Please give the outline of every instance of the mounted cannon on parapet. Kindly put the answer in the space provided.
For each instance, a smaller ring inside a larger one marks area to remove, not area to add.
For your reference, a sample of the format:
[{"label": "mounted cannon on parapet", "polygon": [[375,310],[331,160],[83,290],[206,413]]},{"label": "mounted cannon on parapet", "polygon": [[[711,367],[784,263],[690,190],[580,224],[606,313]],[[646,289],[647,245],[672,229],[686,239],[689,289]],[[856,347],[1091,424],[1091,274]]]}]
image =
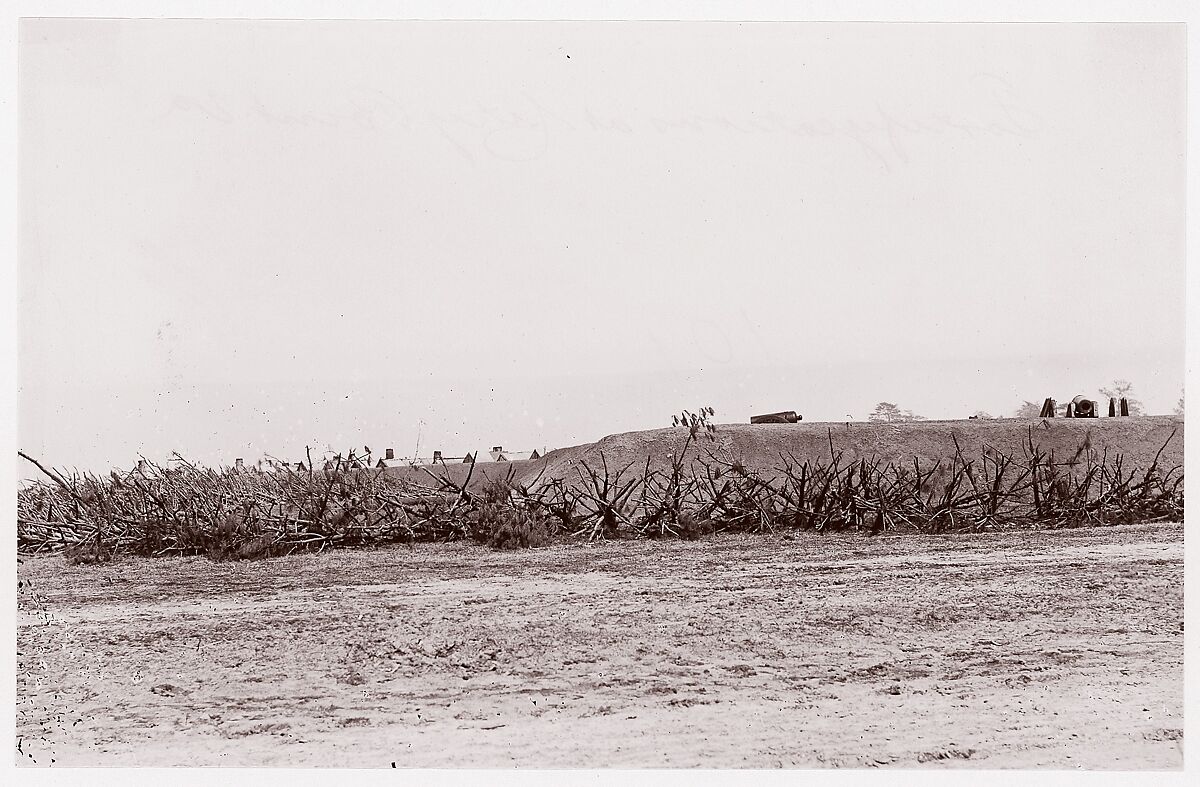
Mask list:
[{"label": "mounted cannon on parapet", "polygon": [[796,423],[802,420],[803,416],[798,414],[794,411],[783,411],[781,412],[752,416],[750,420],[750,424],[787,424]]},{"label": "mounted cannon on parapet", "polygon": [[[1097,402],[1089,399],[1082,395],[1077,395],[1067,404],[1063,418],[1099,418]],[[1045,418],[1052,418],[1057,416],[1057,402],[1052,398],[1046,397],[1038,417]],[[1109,397],[1108,417],[1118,417],[1118,400],[1114,397]],[[1126,397],[1120,397],[1119,402],[1119,416],[1130,416],[1128,400]]]}]

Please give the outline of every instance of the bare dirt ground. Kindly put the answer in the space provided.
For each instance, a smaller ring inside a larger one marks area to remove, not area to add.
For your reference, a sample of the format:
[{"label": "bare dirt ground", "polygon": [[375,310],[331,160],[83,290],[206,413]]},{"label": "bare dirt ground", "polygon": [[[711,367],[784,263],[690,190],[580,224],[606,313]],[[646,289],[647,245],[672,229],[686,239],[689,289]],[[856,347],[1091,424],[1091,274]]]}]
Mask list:
[{"label": "bare dirt ground", "polygon": [[203,559],[126,559],[113,565],[68,567],[59,556],[24,560],[18,601],[17,760],[26,765],[230,765],[395,767],[808,767],[839,766],[1156,769],[1182,768],[1183,525],[1156,525],[944,537],[831,535],[714,537],[700,542],[623,542],[500,553],[464,543],[331,553],[218,565]]}]

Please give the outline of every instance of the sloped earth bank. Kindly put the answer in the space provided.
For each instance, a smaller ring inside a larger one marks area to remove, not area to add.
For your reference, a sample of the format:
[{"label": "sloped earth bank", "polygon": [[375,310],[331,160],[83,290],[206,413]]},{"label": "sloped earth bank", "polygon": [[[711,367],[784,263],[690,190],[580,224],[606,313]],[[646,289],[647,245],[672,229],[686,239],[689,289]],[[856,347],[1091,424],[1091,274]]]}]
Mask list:
[{"label": "sloped earth bank", "polygon": [[[843,468],[861,459],[913,468],[915,459],[928,471],[939,461],[945,468],[961,449],[963,459],[980,463],[983,456],[1007,455],[1024,468],[1032,446],[1062,469],[1081,469],[1122,456],[1124,471],[1147,470],[1157,457],[1160,472],[1183,467],[1184,419],[1173,415],[1085,419],[1014,419],[931,421],[900,423],[843,422],[756,425],[735,424],[719,425],[712,440],[702,436],[689,446],[685,456],[692,461],[706,461],[710,453],[726,461],[738,459],[745,467],[768,476],[786,463],[815,462],[830,463],[834,455],[840,455]],[[672,457],[684,449],[689,432],[681,427],[611,435],[591,444],[552,451],[539,461],[523,463],[516,480],[535,487],[558,478],[570,485],[581,485],[583,465],[599,471],[604,463],[612,473],[625,468],[634,475],[642,475],[647,465],[660,472],[668,469]]]},{"label": "sloped earth bank", "polygon": [[[841,422],[837,423],[811,422],[766,425],[720,424],[712,440],[702,437],[689,446],[685,456],[694,461],[707,461],[710,453],[725,461],[736,458],[749,469],[769,476],[786,461],[830,463],[833,454],[840,453],[843,465],[863,459],[912,468],[914,457],[928,470],[938,462],[948,465],[959,447],[965,459],[980,462],[984,452],[998,452],[1014,458],[1024,467],[1030,443],[1059,466],[1081,468],[1122,455],[1125,470],[1146,470],[1158,455],[1161,473],[1183,465],[1184,419],[1173,416],[1082,419],[1017,419],[930,421],[899,423]],[[599,471],[605,463],[612,472],[628,467],[628,474],[642,476],[648,464],[652,470],[666,471],[674,455],[685,449],[687,429],[669,428],[609,435],[596,442],[550,451],[543,459],[496,463],[483,460],[473,467],[459,462],[423,468],[400,467],[383,471],[389,477],[434,486],[440,477],[478,491],[490,481],[508,478],[535,489],[557,479],[573,486],[581,484],[585,465]]]},{"label": "sloped earth bank", "polygon": [[18,602],[17,760],[28,766],[217,765],[400,767],[466,766],[895,767],[1170,769],[1182,767],[1183,525],[1157,524],[1079,530],[869,538],[852,534],[716,537],[698,542],[616,542],[502,553],[463,543],[292,556],[254,563],[215,564],[203,559],[127,559],[112,565],[67,567],[58,556],[25,560]]}]

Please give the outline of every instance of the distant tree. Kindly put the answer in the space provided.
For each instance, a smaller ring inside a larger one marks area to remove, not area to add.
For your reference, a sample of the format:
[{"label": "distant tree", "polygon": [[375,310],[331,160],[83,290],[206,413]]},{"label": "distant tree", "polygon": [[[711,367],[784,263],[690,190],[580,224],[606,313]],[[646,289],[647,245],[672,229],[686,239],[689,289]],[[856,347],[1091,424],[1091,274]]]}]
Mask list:
[{"label": "distant tree", "polygon": [[1037,403],[1026,400],[1013,414],[1015,418],[1038,418],[1041,412],[1042,405]]},{"label": "distant tree", "polygon": [[973,413],[971,417],[977,419],[993,419],[994,417],[989,413],[982,410],[978,410]]},{"label": "distant tree", "polygon": [[890,422],[902,420],[902,412],[896,404],[888,402],[879,402],[867,418],[871,422]]},{"label": "distant tree", "polygon": [[1184,416],[1185,404],[1185,398],[1183,393],[1181,390],[1181,394],[1176,405],[1174,409],[1174,414],[1180,416]]},{"label": "distant tree", "polygon": [[1113,398],[1118,401],[1123,397],[1128,400],[1129,414],[1132,416],[1144,414],[1144,409],[1142,403],[1133,397],[1132,391],[1133,387],[1128,380],[1118,379],[1113,381],[1110,387],[1100,389],[1100,393],[1106,398]]},{"label": "distant tree", "polygon": [[896,404],[888,402],[879,402],[867,419],[871,422],[908,422],[925,420],[924,416],[916,415],[910,410],[901,410]]}]

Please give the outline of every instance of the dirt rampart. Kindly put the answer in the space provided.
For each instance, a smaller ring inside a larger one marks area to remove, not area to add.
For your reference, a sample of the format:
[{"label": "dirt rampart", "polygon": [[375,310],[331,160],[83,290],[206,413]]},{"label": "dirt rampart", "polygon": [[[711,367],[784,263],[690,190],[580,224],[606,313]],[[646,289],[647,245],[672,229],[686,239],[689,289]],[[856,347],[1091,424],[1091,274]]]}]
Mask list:
[{"label": "dirt rampart", "polygon": [[930,421],[899,423],[846,422],[838,423],[811,422],[761,425],[737,424],[719,425],[711,441],[703,435],[688,445],[688,431],[678,427],[611,435],[594,443],[550,452],[541,461],[523,463],[516,480],[541,485],[556,477],[574,485],[584,464],[597,468],[606,463],[611,472],[628,467],[630,473],[643,474],[649,458],[650,469],[667,470],[673,457],[687,446],[687,460],[739,460],[747,469],[768,475],[786,463],[819,462],[827,464],[838,454],[844,464],[862,459],[912,467],[918,460],[923,470],[940,462],[947,467],[960,449],[963,459],[980,461],[985,456],[1007,455],[1024,464],[1033,451],[1039,451],[1058,466],[1080,469],[1121,455],[1125,470],[1147,469],[1157,456],[1160,470],[1183,466],[1184,419],[1172,416],[1083,419],[1013,419]]}]

